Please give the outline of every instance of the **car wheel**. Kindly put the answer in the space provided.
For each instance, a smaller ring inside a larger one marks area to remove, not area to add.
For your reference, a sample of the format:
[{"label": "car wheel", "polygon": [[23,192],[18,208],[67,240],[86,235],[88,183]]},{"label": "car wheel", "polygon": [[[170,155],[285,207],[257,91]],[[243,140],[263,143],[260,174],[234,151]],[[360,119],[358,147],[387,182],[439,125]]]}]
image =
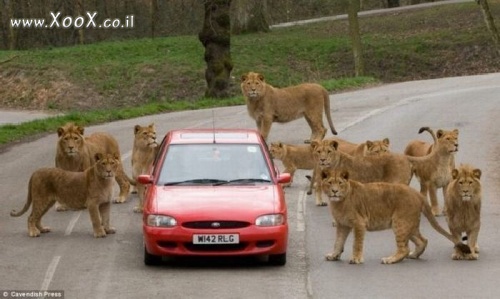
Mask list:
[{"label": "car wheel", "polygon": [[144,247],[144,261],[145,265],[150,266],[155,266],[161,264],[162,260],[162,257],[148,253],[146,247]]},{"label": "car wheel", "polygon": [[284,266],[286,263],[286,252],[282,254],[270,255],[269,254],[268,262],[270,265],[279,266]]}]

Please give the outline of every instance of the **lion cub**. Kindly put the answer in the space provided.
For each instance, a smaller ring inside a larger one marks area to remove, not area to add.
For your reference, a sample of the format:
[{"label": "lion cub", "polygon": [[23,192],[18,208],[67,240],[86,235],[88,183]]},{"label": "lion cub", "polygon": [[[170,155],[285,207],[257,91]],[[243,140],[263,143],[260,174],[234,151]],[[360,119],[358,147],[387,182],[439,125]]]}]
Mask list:
[{"label": "lion cub", "polygon": [[452,255],[452,259],[457,260],[474,260],[478,259],[479,248],[477,243],[480,226],[481,194],[481,184],[480,180],[481,174],[481,170],[466,164],[461,166],[457,169],[453,169],[452,174],[453,178],[447,188],[445,203],[447,213],[446,216],[449,228],[452,234],[457,241],[461,238],[462,233],[466,234],[471,253],[465,254],[457,250]]},{"label": "lion cub", "polygon": [[[440,226],[432,214],[430,207],[421,194],[407,185],[381,182],[364,184],[350,179],[348,171],[343,171],[324,169],[321,174],[322,180],[322,190],[328,198],[328,204],[332,215],[336,222],[336,239],[333,252],[326,255],[327,261],[336,261],[340,259],[347,238],[350,232],[354,231],[353,253],[350,264],[359,264],[364,262],[363,255],[363,244],[366,231],[376,231],[390,229],[395,233],[397,250],[392,256],[382,258],[382,264],[391,264],[396,263],[407,257],[416,259],[423,253],[427,245],[427,239],[423,237],[419,229],[421,212],[425,215],[434,229],[454,243],[459,250],[466,252],[470,251],[467,245],[455,240],[453,236]],[[408,244],[410,240],[415,244],[415,250],[411,253]]]},{"label": "lion cub", "polygon": [[12,210],[10,215],[14,217],[18,217],[22,215],[32,206],[32,212],[28,219],[28,231],[30,237],[38,237],[42,233],[50,232],[50,228],[42,226],[41,219],[44,215],[56,202],[56,201],[72,209],[88,209],[93,227],[94,237],[98,238],[115,233],[115,229],[110,226],[110,205],[113,194],[113,188],[115,175],[121,163],[117,154],[107,154],[95,153],[95,164],[91,167],[82,172],[74,172],[65,170],[58,168],[42,168],[35,171],[32,175],[29,182],[27,199],[26,203],[21,211]]}]

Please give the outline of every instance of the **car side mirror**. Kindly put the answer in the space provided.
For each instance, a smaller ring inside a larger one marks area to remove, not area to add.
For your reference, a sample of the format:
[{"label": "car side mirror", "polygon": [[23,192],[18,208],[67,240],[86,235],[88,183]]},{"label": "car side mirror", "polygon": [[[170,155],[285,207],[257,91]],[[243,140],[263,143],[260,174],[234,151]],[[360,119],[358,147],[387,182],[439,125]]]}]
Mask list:
[{"label": "car side mirror", "polygon": [[152,184],[153,182],[153,177],[152,175],[142,174],[144,175],[139,175],[137,178],[137,182],[144,185]]},{"label": "car side mirror", "polygon": [[290,173],[281,173],[279,174],[278,175],[278,183],[284,184],[285,183],[289,183],[291,181],[291,177]]}]

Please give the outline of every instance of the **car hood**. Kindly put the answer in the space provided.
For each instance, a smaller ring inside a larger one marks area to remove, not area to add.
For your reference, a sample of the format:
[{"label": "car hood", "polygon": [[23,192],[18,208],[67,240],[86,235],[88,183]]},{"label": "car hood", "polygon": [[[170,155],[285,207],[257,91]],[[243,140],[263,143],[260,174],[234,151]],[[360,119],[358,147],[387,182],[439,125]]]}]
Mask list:
[{"label": "car hood", "polygon": [[224,218],[230,219],[236,217],[240,218],[245,216],[252,217],[259,215],[277,212],[279,208],[278,196],[276,193],[275,186],[264,186],[259,186],[174,186],[158,187],[156,193],[157,205],[154,204],[150,205],[151,212],[165,214],[176,217],[183,216],[189,218],[219,219]]}]

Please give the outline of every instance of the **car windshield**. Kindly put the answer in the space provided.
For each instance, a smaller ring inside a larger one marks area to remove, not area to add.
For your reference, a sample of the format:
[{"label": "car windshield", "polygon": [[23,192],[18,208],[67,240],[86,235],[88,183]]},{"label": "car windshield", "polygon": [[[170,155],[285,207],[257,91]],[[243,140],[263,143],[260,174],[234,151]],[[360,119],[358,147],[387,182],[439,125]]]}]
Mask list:
[{"label": "car windshield", "polygon": [[270,172],[261,148],[258,144],[171,144],[167,150],[164,162],[159,176],[158,185],[203,185],[207,184],[214,185],[245,184],[271,183]]}]

